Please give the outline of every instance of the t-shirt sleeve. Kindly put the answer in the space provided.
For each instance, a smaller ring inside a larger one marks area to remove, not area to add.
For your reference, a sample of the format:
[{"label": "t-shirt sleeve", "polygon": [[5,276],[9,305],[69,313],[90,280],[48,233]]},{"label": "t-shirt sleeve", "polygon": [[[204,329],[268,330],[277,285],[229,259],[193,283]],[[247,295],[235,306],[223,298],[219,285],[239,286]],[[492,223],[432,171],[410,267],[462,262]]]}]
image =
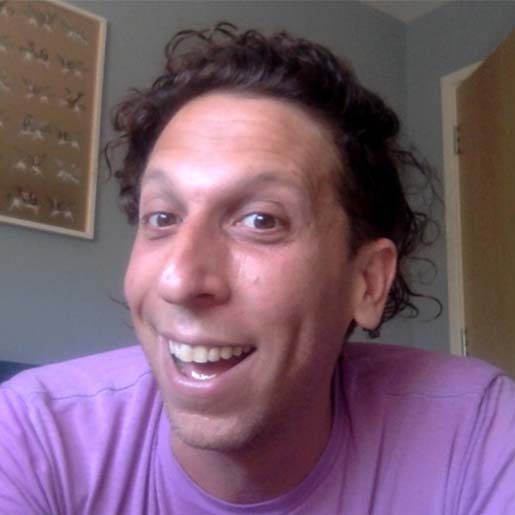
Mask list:
[{"label": "t-shirt sleeve", "polygon": [[462,483],[456,512],[460,515],[515,515],[515,383],[506,377],[502,376],[494,380],[487,389],[479,406],[477,419],[472,432],[467,452],[464,457]]},{"label": "t-shirt sleeve", "polygon": [[37,436],[32,427],[26,403],[18,394],[5,385],[0,385],[0,513],[5,513],[11,515],[35,515],[44,514],[49,515],[53,512],[48,503],[49,488],[42,482],[48,477],[47,464]]}]

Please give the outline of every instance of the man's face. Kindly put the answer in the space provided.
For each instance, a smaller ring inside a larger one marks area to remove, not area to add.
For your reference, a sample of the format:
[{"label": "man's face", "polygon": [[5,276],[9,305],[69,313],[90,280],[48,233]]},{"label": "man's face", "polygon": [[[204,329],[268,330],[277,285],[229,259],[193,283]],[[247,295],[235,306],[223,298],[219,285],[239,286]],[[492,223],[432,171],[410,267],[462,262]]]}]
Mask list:
[{"label": "man's face", "polygon": [[141,184],[140,223],[126,276],[125,289],[136,331],[155,374],[172,427],[182,445],[221,450],[237,450],[253,444],[260,435],[270,435],[300,417],[318,417],[325,422],[330,411],[330,382],[346,329],[354,315],[357,276],[355,261],[347,256],[347,219],[337,199],[333,176],[337,163],[336,152],[327,129],[300,108],[282,101],[217,93],[195,99],[182,108],[165,127],[152,151]]}]

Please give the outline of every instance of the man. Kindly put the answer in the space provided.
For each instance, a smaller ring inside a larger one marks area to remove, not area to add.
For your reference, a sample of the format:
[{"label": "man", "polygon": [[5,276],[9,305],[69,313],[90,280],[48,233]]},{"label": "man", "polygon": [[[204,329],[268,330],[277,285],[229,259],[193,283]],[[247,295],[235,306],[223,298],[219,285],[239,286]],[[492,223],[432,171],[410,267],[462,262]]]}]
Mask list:
[{"label": "man", "polygon": [[[398,120],[382,101],[359,84],[351,71],[324,48],[282,33],[267,38],[254,30],[240,34],[224,23],[212,31],[180,33],[168,48],[166,71],[148,90],[134,94],[120,105],[114,122],[128,153],[117,175],[124,207],[138,230],[125,280],[125,292],[143,354],[136,346],[24,373],[4,385],[0,405],[0,506],[5,513],[180,514],[255,513],[336,514],[507,514],[515,512],[515,386],[501,372],[479,362],[446,357],[398,347],[345,343],[355,324],[374,333],[384,320],[411,305],[412,292],[403,275],[402,263],[422,236],[424,218],[410,209],[400,185],[399,172],[406,164],[419,165],[397,142]],[[185,39],[190,45],[185,53],[179,53]]]}]

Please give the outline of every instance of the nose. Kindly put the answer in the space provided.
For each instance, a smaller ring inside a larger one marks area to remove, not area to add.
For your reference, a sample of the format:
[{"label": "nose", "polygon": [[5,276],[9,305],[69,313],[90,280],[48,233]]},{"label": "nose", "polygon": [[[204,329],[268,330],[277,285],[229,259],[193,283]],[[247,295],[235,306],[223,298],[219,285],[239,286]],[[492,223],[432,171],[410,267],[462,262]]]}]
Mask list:
[{"label": "nose", "polygon": [[194,222],[184,221],[168,244],[166,251],[166,258],[159,279],[158,292],[162,299],[169,303],[185,306],[207,306],[225,303],[230,297],[231,293],[227,267],[227,251],[221,237],[217,232]]}]

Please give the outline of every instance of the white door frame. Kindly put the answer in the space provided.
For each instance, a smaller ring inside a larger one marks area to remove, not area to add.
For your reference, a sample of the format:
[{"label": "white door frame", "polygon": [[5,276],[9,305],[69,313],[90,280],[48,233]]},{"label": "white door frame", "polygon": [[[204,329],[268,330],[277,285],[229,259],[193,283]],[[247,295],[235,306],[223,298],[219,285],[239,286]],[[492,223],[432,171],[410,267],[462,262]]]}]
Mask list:
[{"label": "white door frame", "polygon": [[447,258],[448,302],[450,353],[457,355],[466,355],[465,324],[463,285],[462,250],[459,169],[459,134],[457,128],[457,104],[456,97],[458,85],[477,69],[482,62],[478,62],[447,75],[441,78],[442,131],[443,139],[445,204]]}]

